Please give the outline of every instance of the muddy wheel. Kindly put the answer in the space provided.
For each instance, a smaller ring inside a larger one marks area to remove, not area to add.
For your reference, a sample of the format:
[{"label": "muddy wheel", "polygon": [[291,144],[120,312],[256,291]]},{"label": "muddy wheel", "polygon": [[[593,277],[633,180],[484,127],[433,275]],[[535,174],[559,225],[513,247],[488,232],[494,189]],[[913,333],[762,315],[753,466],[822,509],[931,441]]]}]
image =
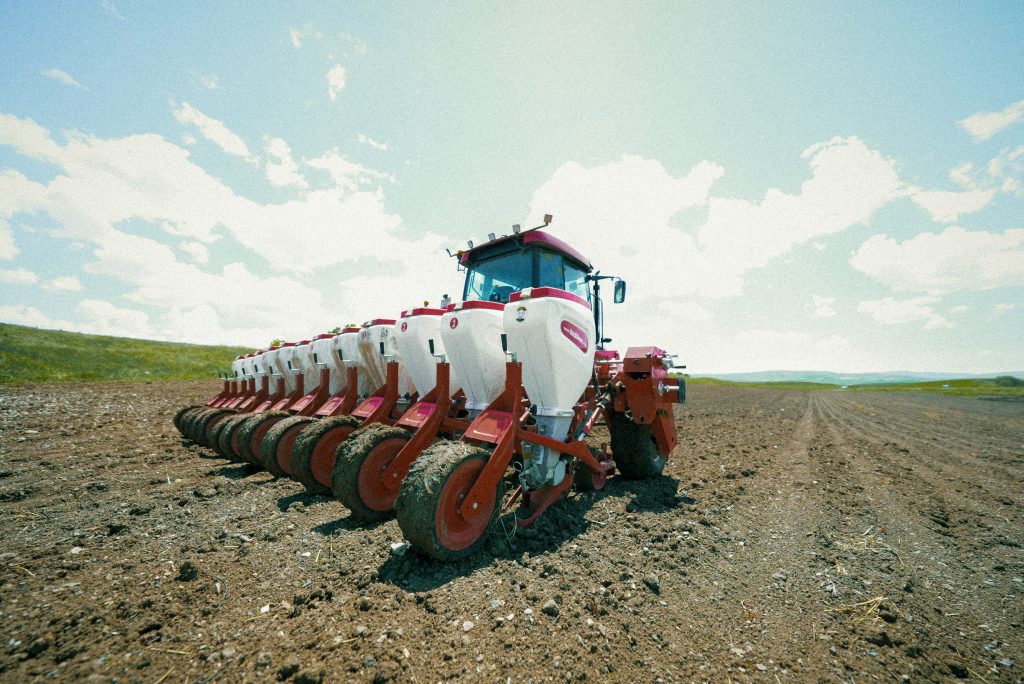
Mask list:
[{"label": "muddy wheel", "polygon": [[182,431],[186,438],[194,442],[198,442],[197,435],[198,435],[196,426],[198,421],[203,418],[211,412],[219,410],[214,408],[203,407],[195,411],[186,414],[182,421]]},{"label": "muddy wheel", "polygon": [[[574,484],[578,491],[598,491],[602,490],[607,482],[608,477],[608,473],[597,474],[581,461],[575,461]],[[610,460],[602,451],[593,447],[589,447],[591,453],[598,462],[603,464]]]},{"label": "muddy wheel", "polygon": [[221,455],[231,461],[238,462],[240,458],[237,448],[237,430],[245,421],[251,418],[253,414],[238,414],[218,423],[211,435],[211,446]]},{"label": "muddy wheel", "polygon": [[291,465],[294,478],[300,482],[312,493],[330,495],[332,475],[337,448],[355,430],[361,425],[361,420],[351,416],[340,416],[321,419],[307,426],[299,435],[292,450]]},{"label": "muddy wheel", "polygon": [[288,477],[292,475],[291,461],[291,453],[296,439],[300,433],[313,419],[309,417],[299,416],[290,416],[275,423],[267,432],[260,445],[260,461],[264,468],[277,477]]},{"label": "muddy wheel", "polygon": [[182,408],[178,410],[173,418],[173,424],[180,433],[182,429],[181,421],[188,412],[190,412],[206,407],[203,405],[190,405]]},{"label": "muddy wheel", "polygon": [[231,422],[236,420],[239,416],[237,415],[232,415],[215,423],[211,428],[209,432],[209,447],[220,456],[224,457],[218,446],[220,436],[224,428]]},{"label": "muddy wheel", "polygon": [[219,422],[230,416],[237,414],[237,411],[233,409],[215,409],[207,412],[193,422],[193,430],[195,434],[195,441],[204,446],[210,446],[210,434],[213,427]]},{"label": "muddy wheel", "polygon": [[337,448],[332,477],[332,494],[351,510],[353,516],[364,521],[383,520],[391,515],[402,482],[396,478],[384,478],[383,473],[412,436],[406,429],[379,424],[363,426],[355,431]]},{"label": "muddy wheel", "polygon": [[612,455],[616,466],[625,479],[645,479],[660,476],[666,463],[665,457],[659,454],[650,424],[636,424],[623,413],[613,413],[609,422]]},{"label": "muddy wheel", "polygon": [[494,494],[475,514],[467,518],[460,513],[459,506],[484,468],[490,456],[488,451],[461,442],[439,441],[424,451],[414,463],[402,484],[395,506],[397,521],[407,541],[420,552],[442,561],[452,560],[469,555],[479,546],[498,517],[503,486],[500,480]]},{"label": "muddy wheel", "polygon": [[238,429],[237,441],[241,462],[246,462],[258,466],[262,466],[259,456],[259,447],[262,440],[271,427],[277,422],[291,415],[284,411],[267,411],[254,415],[243,423]]}]

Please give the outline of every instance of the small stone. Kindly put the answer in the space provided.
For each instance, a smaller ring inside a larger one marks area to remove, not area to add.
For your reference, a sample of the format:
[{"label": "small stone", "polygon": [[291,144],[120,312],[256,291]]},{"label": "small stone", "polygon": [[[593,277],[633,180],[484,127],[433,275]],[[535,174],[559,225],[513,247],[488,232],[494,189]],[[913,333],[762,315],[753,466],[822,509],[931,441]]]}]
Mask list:
[{"label": "small stone", "polygon": [[267,667],[271,665],[273,658],[271,652],[261,652],[256,656],[255,662],[258,667]]},{"label": "small stone", "polygon": [[83,547],[77,546],[70,548],[69,553],[72,555],[78,555],[84,550]]},{"label": "small stone", "polygon": [[757,663],[756,665],[756,669],[763,672],[767,671],[767,667],[763,664],[761,663]]},{"label": "small stone", "polygon": [[789,578],[785,573],[781,572],[777,572],[772,575],[772,579],[779,581],[785,581]]},{"label": "small stone", "polygon": [[235,656],[237,652],[235,648],[231,647],[226,647],[220,651],[221,655],[224,659],[232,658]]},{"label": "small stone", "polygon": [[357,602],[357,608],[361,611],[365,612],[370,610],[373,606],[372,600],[368,597],[364,596],[359,598]]},{"label": "small stone", "polygon": [[462,627],[463,631],[467,632],[473,629],[475,625],[474,621],[467,620],[463,622]]},{"label": "small stone", "polygon": [[358,637],[362,637],[366,635],[368,631],[368,627],[364,625],[358,625],[353,631],[354,636]]},{"label": "small stone", "polygon": [[396,557],[400,557],[404,556],[408,549],[410,545],[405,542],[395,542],[390,545],[390,552],[392,556]]},{"label": "small stone", "polygon": [[660,594],[661,588],[660,580],[656,574],[652,573],[644,577],[643,582],[653,593]]},{"label": "small stone", "polygon": [[270,609],[270,605],[268,604],[263,606],[260,609],[260,613],[263,614],[269,613]]},{"label": "small stone", "polygon": [[543,613],[549,616],[557,618],[560,614],[560,609],[556,602],[552,598],[543,605],[542,610]]}]

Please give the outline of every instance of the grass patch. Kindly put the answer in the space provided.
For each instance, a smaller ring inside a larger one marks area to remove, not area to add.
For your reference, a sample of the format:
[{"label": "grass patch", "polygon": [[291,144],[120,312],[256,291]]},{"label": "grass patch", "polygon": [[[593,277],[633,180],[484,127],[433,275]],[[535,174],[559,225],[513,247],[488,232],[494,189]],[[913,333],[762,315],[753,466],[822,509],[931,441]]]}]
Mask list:
[{"label": "grass patch", "polygon": [[905,383],[869,384],[845,386],[825,383],[803,382],[740,382],[708,377],[686,377],[686,383],[692,385],[707,385],[789,390],[815,390],[822,391],[930,393],[947,395],[1003,398],[1012,399],[1018,397],[1024,399],[1024,382],[1017,386],[1007,382],[1004,378],[960,379]]},{"label": "grass patch", "polygon": [[118,381],[187,379],[209,379],[215,377],[218,370],[227,370],[236,356],[253,350],[239,347],[210,346],[142,340],[47,330],[0,323],[0,385],[40,382],[97,380]]},{"label": "grass patch", "polygon": [[982,379],[959,379],[910,383],[867,385],[851,385],[847,391],[864,392],[892,392],[933,393],[960,396],[981,396],[1024,397],[1024,384],[1016,386],[1004,384],[997,378],[986,378]]},{"label": "grass patch", "polygon": [[731,381],[708,377],[687,377],[685,382],[689,385],[707,385],[762,388],[789,390],[836,390],[840,386],[832,384],[809,382],[776,381],[762,382]]}]

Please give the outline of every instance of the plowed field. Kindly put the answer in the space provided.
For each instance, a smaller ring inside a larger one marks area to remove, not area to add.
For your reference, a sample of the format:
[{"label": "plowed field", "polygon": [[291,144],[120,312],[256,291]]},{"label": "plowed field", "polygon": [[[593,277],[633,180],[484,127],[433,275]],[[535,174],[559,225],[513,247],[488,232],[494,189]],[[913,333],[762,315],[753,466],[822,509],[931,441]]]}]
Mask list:
[{"label": "plowed field", "polygon": [[337,501],[305,494],[301,485],[213,457],[212,452],[183,441],[169,421],[178,407],[203,400],[209,383],[85,384],[0,389],[0,680],[16,682],[53,677],[64,680],[178,682],[259,680],[316,681],[844,681],[1022,681],[1024,673],[1024,404],[930,395],[782,391],[694,386],[687,406],[676,410],[681,439],[661,479],[639,482],[612,478],[603,492],[570,495],[526,530],[507,524],[471,559],[447,567],[391,548],[402,537],[394,520],[367,527],[355,523]]}]

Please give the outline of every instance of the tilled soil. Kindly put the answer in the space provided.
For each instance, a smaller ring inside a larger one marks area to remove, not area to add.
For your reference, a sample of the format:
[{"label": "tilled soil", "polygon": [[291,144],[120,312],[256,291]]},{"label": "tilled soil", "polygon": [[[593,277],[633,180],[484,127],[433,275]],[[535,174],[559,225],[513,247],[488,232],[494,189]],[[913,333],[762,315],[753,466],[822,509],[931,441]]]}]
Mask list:
[{"label": "tilled soil", "polygon": [[357,525],[336,500],[306,494],[299,484],[225,461],[181,439],[169,421],[178,407],[203,400],[208,383],[88,384],[0,389],[0,679],[11,682],[53,677],[65,680],[195,682],[251,680],[326,681],[833,681],[1021,681],[1024,676],[1024,404],[939,396],[762,390],[693,386],[688,406],[676,410],[681,439],[661,478],[644,482],[612,478],[603,492],[570,495],[526,530],[506,523],[479,553],[458,564],[442,565],[391,547],[402,540],[396,521]]}]

